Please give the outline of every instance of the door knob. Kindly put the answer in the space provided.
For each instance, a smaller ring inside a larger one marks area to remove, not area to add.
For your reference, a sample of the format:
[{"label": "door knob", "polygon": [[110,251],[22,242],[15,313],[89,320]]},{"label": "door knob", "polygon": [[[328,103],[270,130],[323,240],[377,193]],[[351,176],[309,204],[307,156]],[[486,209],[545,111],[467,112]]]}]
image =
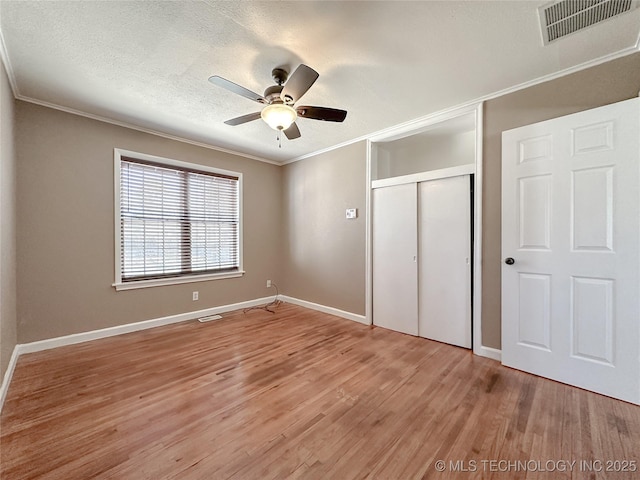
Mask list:
[{"label": "door knob", "polygon": [[510,257],[508,257],[505,259],[505,263],[508,265],[513,265],[515,262],[514,258]]}]

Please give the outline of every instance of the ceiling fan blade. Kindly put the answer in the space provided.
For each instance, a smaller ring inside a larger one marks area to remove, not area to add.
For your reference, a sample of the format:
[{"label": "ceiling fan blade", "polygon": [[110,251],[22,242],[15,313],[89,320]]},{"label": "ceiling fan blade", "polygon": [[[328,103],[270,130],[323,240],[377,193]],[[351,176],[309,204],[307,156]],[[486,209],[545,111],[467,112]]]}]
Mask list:
[{"label": "ceiling fan blade", "polygon": [[261,112],[255,112],[231,119],[223,122],[228,125],[235,126],[256,120],[261,118]]},{"label": "ceiling fan blade", "polygon": [[248,89],[226,79],[219,76],[211,76],[208,80],[213,84],[219,86],[239,95],[254,101],[265,104],[268,103],[264,97]]},{"label": "ceiling fan blade", "polygon": [[285,136],[290,140],[292,140],[300,137],[302,135],[301,134],[298,127],[294,121],[284,132]]},{"label": "ceiling fan blade", "polygon": [[286,82],[280,96],[285,103],[291,103],[295,102],[304,95],[317,79],[319,75],[315,70],[303,64],[300,64]]},{"label": "ceiling fan blade", "polygon": [[300,117],[318,120],[334,122],[343,122],[347,115],[347,111],[333,108],[312,106],[300,106],[295,109]]}]

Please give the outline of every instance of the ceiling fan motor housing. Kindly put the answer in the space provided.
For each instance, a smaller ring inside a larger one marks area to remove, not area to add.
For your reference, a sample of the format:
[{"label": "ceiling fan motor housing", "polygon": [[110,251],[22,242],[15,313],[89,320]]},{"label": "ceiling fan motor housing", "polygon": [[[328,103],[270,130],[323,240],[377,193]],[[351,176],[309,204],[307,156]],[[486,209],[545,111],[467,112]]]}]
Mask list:
[{"label": "ceiling fan motor housing", "polygon": [[264,97],[268,102],[269,104],[278,103],[282,103],[282,99],[280,98],[280,94],[283,88],[283,85],[274,85],[266,88],[264,92]]},{"label": "ceiling fan motor housing", "polygon": [[[293,98],[286,94],[284,99],[280,100],[280,93],[285,83],[289,77],[289,73],[283,68],[279,68],[277,67],[270,71],[273,78],[273,81],[279,84],[272,87],[267,88],[264,93],[265,98],[269,100],[270,103],[275,103],[276,98],[271,99],[268,95],[274,95],[274,97],[277,92],[279,103],[285,103],[289,105],[293,104]],[[278,88],[277,91],[274,89]]]}]

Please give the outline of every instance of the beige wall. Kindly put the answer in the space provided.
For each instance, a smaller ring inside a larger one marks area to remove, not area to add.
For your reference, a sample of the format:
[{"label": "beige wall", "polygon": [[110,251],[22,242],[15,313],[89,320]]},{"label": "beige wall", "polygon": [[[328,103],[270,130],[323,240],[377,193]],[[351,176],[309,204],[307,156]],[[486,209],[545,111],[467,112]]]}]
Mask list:
[{"label": "beige wall", "polygon": [[[284,166],[283,170],[284,246],[283,258],[284,270],[284,281],[281,290],[289,296],[363,315],[365,311],[365,258],[366,142],[355,144]],[[358,219],[346,220],[345,213],[346,208],[358,208]]]},{"label": "beige wall", "polygon": [[[265,286],[266,278],[281,283],[280,259],[282,212],[282,169],[277,166],[211,150],[23,102],[16,101],[16,114],[18,249],[18,341],[23,343],[187,312],[268,296],[272,293]],[[244,184],[244,277],[116,292],[111,285],[114,281],[114,204],[113,147],[242,172]],[[199,291],[199,301],[192,302],[193,290]]]},{"label": "beige wall", "polygon": [[[285,257],[285,294],[358,313],[364,313],[364,225],[345,223],[343,210],[350,202],[361,209],[359,222],[364,220],[365,145],[361,142],[355,146],[345,147],[286,166],[284,179],[285,195],[286,252]],[[501,132],[505,130],[638,96],[640,89],[640,54],[635,54],[485,102],[484,118],[483,255],[482,344],[494,348],[501,348],[501,204]]]},{"label": "beige wall", "polygon": [[[365,312],[365,142],[361,142],[282,167],[254,161],[17,101],[16,106],[18,286],[18,340],[22,343],[263,297],[272,292],[264,287],[265,279],[272,279],[286,295],[359,314]],[[113,147],[244,172],[245,278],[117,292],[111,286],[114,280],[113,213]],[[637,96],[640,86],[640,54],[636,54],[486,102],[484,120],[483,345],[500,349],[500,223],[501,131]],[[4,140],[11,117],[4,106],[9,96],[5,78],[2,94],[3,174],[14,162],[5,163],[5,150],[11,146]],[[6,364],[5,345],[15,345],[15,325],[6,321],[2,310],[2,369]],[[13,216],[11,188],[3,183],[2,219]],[[359,208],[358,220],[348,221],[343,217],[345,208]],[[2,254],[11,257],[11,233],[7,245],[3,228]],[[191,291],[200,291],[200,301],[191,302]]]},{"label": "beige wall", "polygon": [[483,283],[482,336],[484,345],[500,349],[501,327],[501,175],[501,131],[636,97],[640,90],[640,52],[629,56],[485,102],[484,123],[483,246]]},{"label": "beige wall", "polygon": [[15,172],[14,125],[14,97],[3,65],[0,61],[0,233],[0,383],[4,375],[17,340],[16,287],[16,259]]}]

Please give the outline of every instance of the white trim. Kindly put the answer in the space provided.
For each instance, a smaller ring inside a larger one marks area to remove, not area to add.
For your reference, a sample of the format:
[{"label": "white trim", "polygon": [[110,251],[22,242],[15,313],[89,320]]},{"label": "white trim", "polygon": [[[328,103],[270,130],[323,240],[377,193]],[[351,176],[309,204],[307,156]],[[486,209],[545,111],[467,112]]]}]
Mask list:
[{"label": "white trim", "polygon": [[317,156],[334,150],[351,145],[359,142],[368,140],[372,134],[365,134],[354,139],[348,140],[335,145],[330,146],[322,149],[287,160],[279,163],[279,165],[283,166],[292,163]]},{"label": "white trim", "polygon": [[19,345],[16,345],[11,355],[9,363],[5,372],[3,378],[2,384],[0,388],[0,411],[1,413],[4,403],[14,371],[17,363],[18,358],[20,354],[19,349]]},{"label": "white trim", "polygon": [[253,155],[229,149],[198,141],[193,140],[152,129],[98,115],[85,112],[53,103],[25,96],[18,93],[14,97],[19,100],[64,112],[114,125],[180,142],[229,154],[242,157],[253,160],[280,166],[283,163]]},{"label": "white trim", "polygon": [[119,148],[114,148],[114,160],[120,161],[122,156],[169,166],[186,169],[206,172],[234,177],[242,178],[242,173],[214,167],[204,164],[190,162],[186,162],[169,158],[132,151]]},{"label": "white trim", "polygon": [[213,315],[255,306],[268,303],[273,300],[273,297],[265,297],[257,299],[226,305],[157,318],[148,320],[74,334],[18,345],[16,347],[20,354],[31,353],[50,349],[109,337],[157,327]]},{"label": "white trim", "polygon": [[15,98],[23,101],[88,118],[177,141],[258,161],[280,166],[306,159],[382,135],[393,129],[405,127],[416,124],[461,108],[473,105],[509,94],[583,70],[632,54],[640,50],[640,34],[635,45],[581,64],[497,91],[456,106],[425,115],[398,125],[360,136],[329,147],[283,161],[276,161],[265,158],[188,139],[102,116],[88,113],[71,108],[25,96],[19,93],[13,70],[11,66],[2,35],[0,30],[0,50]]},{"label": "white trim", "polygon": [[326,306],[284,295],[279,295],[278,299],[288,303],[329,314],[368,325],[369,324],[365,316],[345,311],[332,307]]},{"label": "white trim", "polygon": [[371,139],[366,140],[366,168],[365,179],[366,183],[365,190],[365,208],[366,212],[365,223],[365,314],[366,324],[373,325],[373,313],[372,309],[373,303],[373,296],[372,285],[373,281],[372,258],[372,237],[371,233],[372,225],[372,199],[373,191],[371,187],[372,180],[372,166],[373,164]]},{"label": "white trim", "polygon": [[501,362],[501,350],[486,346],[482,346],[476,351],[474,347],[474,354]]},{"label": "white trim", "polygon": [[[17,98],[19,94],[15,77],[14,73],[8,54],[6,47],[6,43],[2,32],[0,29],[0,57],[5,67],[14,98]],[[0,408],[1,410],[1,403]]]},{"label": "white trim", "polygon": [[[115,238],[114,245],[115,267],[115,281],[112,285],[117,291],[196,282],[240,277],[244,275],[243,262],[243,173],[232,171],[195,163],[190,163],[158,156],[135,152],[114,147],[114,226]],[[137,159],[168,166],[229,176],[238,178],[238,213],[239,217],[238,234],[238,269],[231,272],[217,273],[135,281],[129,282],[122,282],[121,260],[121,208],[120,199],[121,177],[121,167],[122,157]]]},{"label": "white trim", "polygon": [[387,128],[371,136],[370,139],[373,142],[388,142],[401,139],[411,135],[422,133],[437,127],[443,122],[464,116],[464,115],[473,113],[477,110],[479,102],[467,103],[463,105],[449,108],[417,119]]},{"label": "white trim", "polygon": [[32,353],[109,337],[181,322],[224,313],[269,303],[273,301],[273,297],[265,297],[257,299],[174,315],[95,330],[23,344],[16,345],[11,357],[0,388],[0,412],[1,412],[19,356],[23,354]]},{"label": "white trim", "polygon": [[474,247],[473,256],[474,260],[473,297],[472,313],[473,317],[473,350],[475,354],[483,356],[482,335],[482,267],[483,263],[482,258],[482,240],[483,202],[482,204],[483,194],[483,111],[484,104],[480,104],[476,110],[476,140],[475,163],[474,188]]},{"label": "white trim", "polygon": [[115,273],[113,286],[118,289],[117,285],[122,284],[122,274],[121,257],[122,253],[121,234],[122,236],[121,227],[121,155],[122,151],[114,147],[114,232],[115,237],[114,244],[114,249]]},{"label": "white trim", "polygon": [[[476,146],[475,151],[475,165],[467,172],[468,166],[456,167],[429,172],[424,172],[425,176],[442,174],[442,170],[447,170],[451,172],[466,172],[461,174],[474,173],[474,251],[473,302],[472,308],[473,314],[473,352],[478,355],[483,355],[485,347],[481,345],[482,319],[482,211],[483,157],[483,103],[467,107],[452,109],[445,113],[431,116],[429,120],[411,123],[418,133],[434,127],[441,122],[474,113],[475,117]],[[366,255],[366,309],[366,319],[369,324],[373,324],[372,311],[372,291],[373,285],[372,272],[373,268],[371,250],[372,234],[370,200],[374,186],[378,187],[393,183],[393,179],[387,179],[371,181],[373,146],[374,141],[387,141],[405,137],[414,132],[405,124],[388,130],[385,136],[377,136],[367,141],[367,199],[368,203],[367,212],[366,243],[368,249]],[[412,177],[413,182],[422,177],[422,174],[405,176]],[[407,183],[402,181],[404,177],[400,177],[399,183]]]},{"label": "white trim", "polygon": [[187,276],[163,278],[137,281],[111,284],[117,291],[120,291],[171,285],[199,282],[241,277],[244,275],[245,271],[233,271],[235,272],[212,274]]},{"label": "white trim", "polygon": [[[243,174],[239,172],[238,185],[238,219],[239,223],[238,228],[238,267],[237,276],[244,275],[244,224],[244,203],[243,199],[244,195],[244,183]],[[217,274],[219,279],[223,278],[221,274]],[[228,279],[232,277],[224,277]]]},{"label": "white trim", "polygon": [[393,177],[370,181],[372,189],[411,183],[417,183],[430,180],[446,178],[458,176],[474,174],[476,169],[474,164],[470,164],[466,165],[458,166],[411,174]]},{"label": "white trim", "polygon": [[284,165],[302,160],[362,141],[369,140],[382,136],[383,137],[396,129],[406,129],[410,130],[412,126],[431,121],[435,118],[448,115],[452,112],[479,104],[506,95],[574,73],[632,54],[640,50],[640,35],[637,44],[614,53],[606,55],[560,71],[542,76],[477,98],[468,102],[464,103],[425,115],[412,120],[343,142],[339,144],[291,159],[279,163],[279,165]]}]

